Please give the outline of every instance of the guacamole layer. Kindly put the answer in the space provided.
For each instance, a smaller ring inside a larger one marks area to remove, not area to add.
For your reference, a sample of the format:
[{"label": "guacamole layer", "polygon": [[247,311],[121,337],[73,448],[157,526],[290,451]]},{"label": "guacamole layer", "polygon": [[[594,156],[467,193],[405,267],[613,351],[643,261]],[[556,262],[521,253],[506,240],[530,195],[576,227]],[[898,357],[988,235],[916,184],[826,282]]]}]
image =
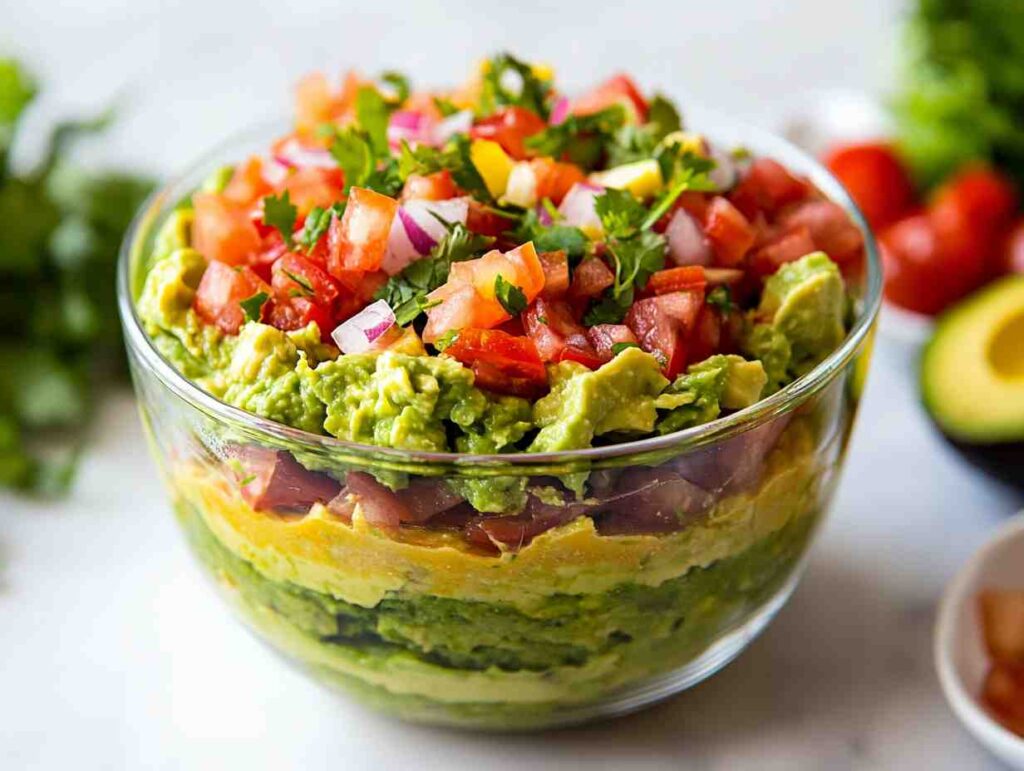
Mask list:
[{"label": "guacamole layer", "polygon": [[786,583],[805,549],[828,491],[822,489],[806,437],[796,424],[783,435],[758,490],[725,498],[705,517],[682,532],[659,536],[601,536],[586,516],[543,534],[518,552],[496,556],[473,553],[458,538],[447,541],[442,533],[419,531],[398,537],[373,530],[356,515],[351,523],[333,520],[322,506],[298,520],[255,511],[210,467],[187,466],[172,475],[180,518],[199,557],[250,625],[275,647],[313,672],[319,679],[404,718],[468,726],[522,728],[571,722],[590,706],[618,696],[694,661],[725,633],[746,621]]}]

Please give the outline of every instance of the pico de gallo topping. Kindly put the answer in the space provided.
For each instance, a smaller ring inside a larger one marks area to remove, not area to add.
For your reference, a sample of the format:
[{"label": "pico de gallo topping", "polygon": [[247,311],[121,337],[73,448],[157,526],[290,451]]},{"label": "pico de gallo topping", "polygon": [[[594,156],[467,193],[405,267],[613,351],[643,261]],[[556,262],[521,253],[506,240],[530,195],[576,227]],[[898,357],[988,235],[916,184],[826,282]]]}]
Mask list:
[{"label": "pico de gallo topping", "polygon": [[[208,262],[191,301],[197,319],[232,337],[254,322],[289,332],[314,327],[333,357],[393,350],[456,361],[472,372],[475,388],[536,402],[558,388],[568,372],[598,371],[631,348],[652,356],[665,383],[677,383],[702,362],[721,354],[760,364],[765,373],[753,401],[784,386],[830,353],[844,337],[847,307],[844,279],[862,266],[863,235],[841,207],[825,198],[807,179],[770,157],[755,157],[742,147],[724,147],[687,127],[670,99],[644,90],[626,75],[615,75],[582,94],[561,93],[549,69],[503,54],[484,62],[464,86],[446,90],[414,91],[406,77],[392,72],[373,79],[350,72],[338,83],[319,73],[298,83],[294,130],[192,196],[191,247]],[[669,409],[687,402],[678,395],[658,402]]]}]

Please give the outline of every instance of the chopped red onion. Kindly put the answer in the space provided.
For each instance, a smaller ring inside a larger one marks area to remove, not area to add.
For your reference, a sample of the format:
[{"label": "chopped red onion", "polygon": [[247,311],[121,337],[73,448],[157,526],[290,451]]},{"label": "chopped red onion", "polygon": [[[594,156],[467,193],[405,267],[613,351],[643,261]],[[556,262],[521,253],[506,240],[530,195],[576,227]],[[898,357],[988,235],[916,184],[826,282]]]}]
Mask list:
[{"label": "chopped red onion", "polygon": [[443,145],[454,135],[468,132],[472,126],[473,120],[473,113],[469,110],[464,110],[452,114],[434,125],[429,134],[431,142],[437,146]]},{"label": "chopped red onion", "polygon": [[273,156],[273,160],[277,163],[288,168],[334,168],[338,165],[335,160],[326,149],[304,147],[298,140],[293,138],[284,143]]},{"label": "chopped red onion", "polygon": [[362,353],[370,349],[373,343],[395,325],[396,319],[393,311],[385,300],[379,300],[365,308],[335,328],[331,334],[332,338],[343,353]]},{"label": "chopped red onion", "polygon": [[671,260],[676,266],[698,265],[705,266],[711,263],[713,256],[711,247],[700,225],[695,218],[683,209],[677,209],[670,220],[665,232],[668,244],[668,253]]},{"label": "chopped red onion", "polygon": [[403,140],[414,143],[422,141],[429,121],[421,112],[398,110],[390,116],[387,129],[388,142],[392,147],[397,148]]},{"label": "chopped red onion", "polygon": [[557,125],[565,121],[568,117],[570,106],[570,102],[567,97],[563,96],[557,99],[552,108],[549,118],[549,125]]},{"label": "chopped red onion", "polygon": [[404,207],[398,209],[398,214],[401,220],[407,236],[410,242],[418,254],[422,256],[428,254],[437,242],[416,220]]},{"label": "chopped red onion", "polygon": [[586,182],[578,182],[573,185],[562,201],[558,209],[566,224],[577,227],[584,231],[588,236],[595,237],[603,232],[601,221],[595,210],[594,204],[595,196],[604,191],[604,187]]}]

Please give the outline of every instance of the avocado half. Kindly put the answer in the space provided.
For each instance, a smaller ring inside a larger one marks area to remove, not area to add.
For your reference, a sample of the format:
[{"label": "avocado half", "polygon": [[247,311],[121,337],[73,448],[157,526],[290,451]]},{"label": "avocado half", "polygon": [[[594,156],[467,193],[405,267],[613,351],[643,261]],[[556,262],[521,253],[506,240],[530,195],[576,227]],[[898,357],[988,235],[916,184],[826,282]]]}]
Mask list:
[{"label": "avocado half", "polygon": [[969,459],[1017,486],[1024,488],[1024,275],[1014,275],[994,282],[956,306],[939,319],[934,334],[924,350],[921,366],[921,390],[925,407],[946,436],[965,452]]}]

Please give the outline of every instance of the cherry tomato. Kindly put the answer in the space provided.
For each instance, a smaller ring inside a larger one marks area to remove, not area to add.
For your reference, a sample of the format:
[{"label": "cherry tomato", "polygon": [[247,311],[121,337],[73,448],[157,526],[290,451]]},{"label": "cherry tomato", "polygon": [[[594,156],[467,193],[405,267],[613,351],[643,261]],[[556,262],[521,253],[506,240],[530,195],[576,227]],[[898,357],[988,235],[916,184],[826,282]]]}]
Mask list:
[{"label": "cherry tomato", "polygon": [[873,229],[879,229],[897,220],[914,206],[915,198],[914,187],[907,169],[891,145],[880,142],[863,142],[835,146],[825,154],[824,163],[845,187]]},{"label": "cherry tomato", "polygon": [[891,301],[910,310],[929,315],[937,314],[949,303],[971,290],[974,285],[973,270],[965,273],[963,264],[956,254],[945,249],[934,222],[927,213],[920,213],[903,218],[881,232],[879,241],[884,268],[884,288],[886,297]]}]

